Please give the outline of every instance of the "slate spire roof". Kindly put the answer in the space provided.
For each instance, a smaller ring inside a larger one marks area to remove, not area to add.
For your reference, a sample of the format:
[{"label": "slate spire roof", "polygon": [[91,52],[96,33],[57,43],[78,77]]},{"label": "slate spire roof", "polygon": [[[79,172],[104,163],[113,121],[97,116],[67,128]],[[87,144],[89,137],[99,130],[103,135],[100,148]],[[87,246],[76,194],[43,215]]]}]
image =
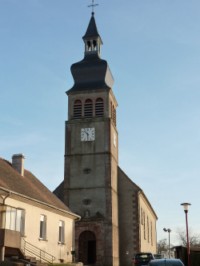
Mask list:
[{"label": "slate spire roof", "polygon": [[87,29],[85,34],[82,38],[84,39],[82,40],[85,40],[93,38],[100,38],[102,44],[102,40],[100,35],[99,35],[95,20],[94,16],[94,12],[92,12],[92,15]]}]

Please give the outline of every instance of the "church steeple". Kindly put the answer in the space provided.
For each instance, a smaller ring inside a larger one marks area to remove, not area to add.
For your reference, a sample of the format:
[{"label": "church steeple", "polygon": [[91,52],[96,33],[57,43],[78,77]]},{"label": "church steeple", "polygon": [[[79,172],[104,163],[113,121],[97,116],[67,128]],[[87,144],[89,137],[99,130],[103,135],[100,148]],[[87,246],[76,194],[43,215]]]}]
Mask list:
[{"label": "church steeple", "polygon": [[103,43],[100,35],[99,35],[95,20],[94,16],[94,12],[92,12],[92,14],[88,27],[84,36],[83,35],[83,39],[85,44],[85,56],[91,54],[96,54],[100,55],[100,50],[101,46]]},{"label": "church steeple", "polygon": [[[107,61],[100,57],[100,50],[102,43],[101,37],[98,32],[94,16],[94,12],[92,12],[87,29],[83,38],[85,45],[85,54],[83,59],[71,66],[71,71],[74,81],[73,87],[67,91],[68,99],[68,121],[66,121],[65,164],[64,193],[63,193],[64,201],[73,211],[81,216],[81,220],[76,223],[75,228],[76,248],[78,259],[85,265],[91,264],[97,266],[101,265],[118,266],[119,257],[118,208],[118,193],[117,186],[118,182],[117,178],[118,168],[118,136],[116,122],[116,114],[117,102],[112,87],[114,81]],[[93,0],[90,7],[94,8],[95,5]]]},{"label": "church steeple", "polygon": [[74,86],[66,93],[68,94],[75,91],[92,90],[97,89],[97,90],[101,89],[110,90],[113,84],[113,78],[108,65],[107,61],[100,58],[100,49],[102,44],[102,40],[100,35],[99,35],[94,16],[94,12],[93,11],[85,34],[82,38],[85,44],[85,54],[83,60],[73,64],[71,67],[71,71],[74,79]]}]

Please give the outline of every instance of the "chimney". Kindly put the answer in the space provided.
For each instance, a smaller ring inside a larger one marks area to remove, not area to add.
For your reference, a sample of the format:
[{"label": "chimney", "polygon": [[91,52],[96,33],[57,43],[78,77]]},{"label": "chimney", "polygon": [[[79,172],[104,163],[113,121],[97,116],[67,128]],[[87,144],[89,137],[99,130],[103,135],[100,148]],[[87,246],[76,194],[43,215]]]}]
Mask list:
[{"label": "chimney", "polygon": [[14,154],[12,157],[12,165],[15,170],[22,176],[24,176],[24,162],[25,156],[24,158],[23,154]]}]

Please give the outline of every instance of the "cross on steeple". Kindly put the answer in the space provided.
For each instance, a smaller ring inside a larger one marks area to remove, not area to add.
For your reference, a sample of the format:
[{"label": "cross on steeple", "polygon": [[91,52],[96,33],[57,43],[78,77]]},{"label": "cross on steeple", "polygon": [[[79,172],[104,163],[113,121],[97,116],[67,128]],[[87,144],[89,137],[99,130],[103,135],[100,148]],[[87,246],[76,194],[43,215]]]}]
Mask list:
[{"label": "cross on steeple", "polygon": [[94,7],[98,6],[98,4],[96,4],[95,5],[94,0],[92,0],[92,4],[87,6],[92,8],[92,15],[94,15]]}]

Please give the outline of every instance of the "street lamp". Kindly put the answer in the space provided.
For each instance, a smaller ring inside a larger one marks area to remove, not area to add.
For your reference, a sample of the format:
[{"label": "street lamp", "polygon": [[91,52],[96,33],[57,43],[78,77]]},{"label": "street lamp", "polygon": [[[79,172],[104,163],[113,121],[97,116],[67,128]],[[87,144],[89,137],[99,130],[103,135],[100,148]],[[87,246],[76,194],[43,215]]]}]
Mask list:
[{"label": "street lamp", "polygon": [[169,249],[168,254],[169,252],[169,259],[170,257],[170,236],[171,230],[169,227],[168,229],[164,228],[162,229],[166,232],[168,232],[168,237]]},{"label": "street lamp", "polygon": [[188,226],[188,209],[191,204],[189,203],[182,203],[181,205],[183,206],[185,214],[186,224],[186,229],[187,245],[187,252],[188,262],[188,266],[190,266],[190,245],[189,241]]}]

